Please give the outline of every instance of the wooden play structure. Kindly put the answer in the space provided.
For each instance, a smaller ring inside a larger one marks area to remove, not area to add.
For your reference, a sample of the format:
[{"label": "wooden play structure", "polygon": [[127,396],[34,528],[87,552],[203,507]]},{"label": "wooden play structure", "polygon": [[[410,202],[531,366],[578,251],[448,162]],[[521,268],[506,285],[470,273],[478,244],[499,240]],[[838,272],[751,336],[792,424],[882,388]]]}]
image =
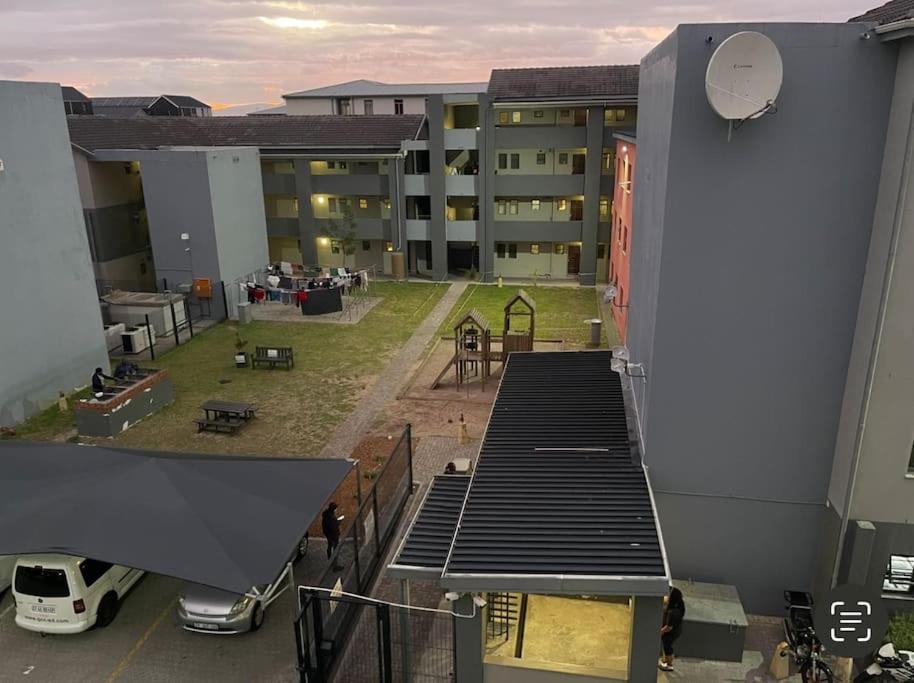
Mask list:
[{"label": "wooden play structure", "polygon": [[[532,351],[535,328],[535,303],[522,288],[507,303],[504,308],[504,329],[502,341],[503,354],[508,354],[514,351]],[[516,318],[529,318],[529,324],[527,330],[511,329],[511,321]]]},{"label": "wooden play structure", "polygon": [[[484,391],[486,379],[492,375],[491,368],[493,362],[504,362],[508,354],[514,351],[532,351],[535,327],[535,303],[524,290],[520,290],[507,303],[504,308],[504,328],[501,351],[492,351],[493,337],[489,323],[483,314],[475,308],[464,315],[454,327],[454,354],[432,384],[432,389],[437,388],[452,366],[455,367],[457,387],[468,382],[470,377],[479,377]],[[529,323],[526,329],[511,329],[512,320],[522,317],[529,318]]]}]

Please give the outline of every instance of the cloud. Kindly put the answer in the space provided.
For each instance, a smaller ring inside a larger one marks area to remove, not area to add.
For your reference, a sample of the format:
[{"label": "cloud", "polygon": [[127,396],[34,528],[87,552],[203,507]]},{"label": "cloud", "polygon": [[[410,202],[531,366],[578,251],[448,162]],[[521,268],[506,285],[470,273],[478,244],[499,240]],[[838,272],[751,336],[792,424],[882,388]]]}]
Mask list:
[{"label": "cloud", "polygon": [[842,21],[876,4],[876,0],[807,0],[803,4],[792,0],[735,0],[678,4],[670,0],[643,0],[639,2],[576,0],[467,0],[447,3],[416,0],[158,0],[152,3],[96,0],[0,0],[0,76],[70,83],[93,95],[185,93],[219,103],[278,102],[282,93],[360,78],[388,81],[484,81],[493,67],[570,64],[635,63],[680,22],[749,20]]}]

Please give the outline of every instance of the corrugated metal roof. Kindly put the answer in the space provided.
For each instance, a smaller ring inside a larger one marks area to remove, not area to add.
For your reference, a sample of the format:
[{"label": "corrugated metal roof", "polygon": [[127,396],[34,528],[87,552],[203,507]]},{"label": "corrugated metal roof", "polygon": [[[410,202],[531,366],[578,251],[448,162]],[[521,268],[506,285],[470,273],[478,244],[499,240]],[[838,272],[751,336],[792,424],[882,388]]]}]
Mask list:
[{"label": "corrugated metal roof", "polygon": [[432,573],[435,577],[440,575],[445,563],[469,483],[470,477],[466,475],[438,475],[432,480],[426,496],[389,569],[399,575]]},{"label": "corrugated metal roof", "polygon": [[415,139],[425,118],[421,115],[328,116],[286,116],[188,117],[148,116],[127,118],[76,116],[67,118],[72,143],[90,151],[105,149],[138,149],[147,150],[170,146],[254,146],[262,148],[368,148],[398,149],[403,140]]},{"label": "corrugated metal roof", "polygon": [[77,89],[71,86],[61,86],[62,95],[63,101],[76,102],[88,102],[91,100]]},{"label": "corrugated metal roof", "polygon": [[891,23],[914,17],[914,0],[891,0],[891,1],[848,20],[850,22],[875,22],[882,25]]},{"label": "corrugated metal roof", "polygon": [[[579,589],[592,580],[594,592],[612,593],[606,578],[644,578],[643,584],[657,590],[668,577],[649,486],[643,467],[631,448],[621,377],[610,370],[611,353],[607,351],[513,353],[507,363],[444,574],[445,584],[468,588],[495,589],[492,577],[511,577],[518,587],[559,586],[570,576]],[[534,579],[522,585],[517,577]]]},{"label": "corrugated metal roof", "polygon": [[434,83],[417,83],[391,84],[370,80],[361,79],[348,82],[290,93],[282,96],[286,98],[304,98],[394,96],[422,96],[436,94],[461,94],[482,93],[486,92],[488,82]]},{"label": "corrugated metal roof", "polygon": [[582,66],[494,69],[490,77],[488,92],[495,100],[590,100],[594,99],[637,100],[639,77],[639,65],[601,65],[597,66]]}]

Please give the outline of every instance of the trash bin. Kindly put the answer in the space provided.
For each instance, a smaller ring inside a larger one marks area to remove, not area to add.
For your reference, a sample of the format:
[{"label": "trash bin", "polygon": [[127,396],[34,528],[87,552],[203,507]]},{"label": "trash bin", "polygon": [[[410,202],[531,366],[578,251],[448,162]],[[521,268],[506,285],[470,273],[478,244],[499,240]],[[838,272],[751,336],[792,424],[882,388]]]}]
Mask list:
[{"label": "trash bin", "polygon": [[590,325],[590,345],[595,346],[599,346],[601,342],[601,333],[602,319],[595,318],[584,321]]},{"label": "trash bin", "polygon": [[250,302],[245,301],[237,304],[238,321],[240,325],[252,322],[253,318]]}]

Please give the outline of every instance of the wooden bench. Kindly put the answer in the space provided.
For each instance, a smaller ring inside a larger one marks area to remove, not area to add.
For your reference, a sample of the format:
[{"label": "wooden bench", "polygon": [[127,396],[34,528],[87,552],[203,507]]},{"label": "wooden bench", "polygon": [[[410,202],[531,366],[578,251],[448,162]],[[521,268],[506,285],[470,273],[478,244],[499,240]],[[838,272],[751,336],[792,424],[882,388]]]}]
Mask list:
[{"label": "wooden bench", "polygon": [[291,369],[294,365],[294,355],[292,347],[271,347],[257,346],[254,354],[252,354],[251,361],[252,368],[256,368],[259,363],[268,364],[271,369],[278,365],[282,365],[287,369]]},{"label": "wooden bench", "polygon": [[205,431],[221,432],[233,434],[245,423],[243,420],[225,419],[212,419],[203,418],[195,420],[198,428],[198,432]]}]

